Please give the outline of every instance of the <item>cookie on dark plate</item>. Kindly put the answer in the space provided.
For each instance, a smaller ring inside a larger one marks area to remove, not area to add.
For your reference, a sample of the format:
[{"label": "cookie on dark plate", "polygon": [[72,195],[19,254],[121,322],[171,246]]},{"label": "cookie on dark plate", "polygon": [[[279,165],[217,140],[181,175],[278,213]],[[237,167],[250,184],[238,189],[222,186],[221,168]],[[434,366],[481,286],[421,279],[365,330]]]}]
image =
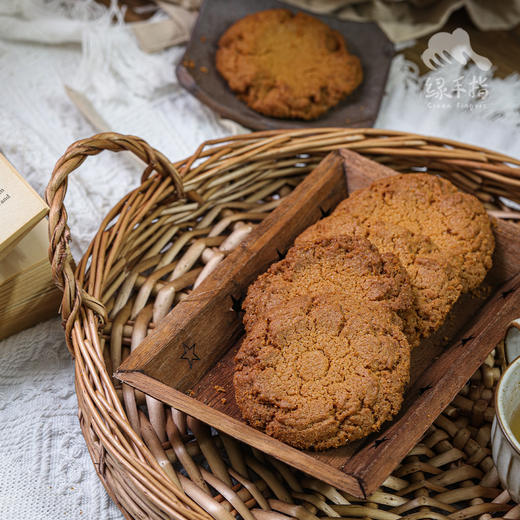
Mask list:
[{"label": "cookie on dark plate", "polygon": [[362,81],[363,74],[359,59],[348,52],[342,35],[314,17],[300,12],[295,14],[285,9],[271,9],[249,15],[232,25],[220,38],[216,58],[216,67],[231,89],[254,110],[265,115],[280,118],[316,119],[353,91]]}]

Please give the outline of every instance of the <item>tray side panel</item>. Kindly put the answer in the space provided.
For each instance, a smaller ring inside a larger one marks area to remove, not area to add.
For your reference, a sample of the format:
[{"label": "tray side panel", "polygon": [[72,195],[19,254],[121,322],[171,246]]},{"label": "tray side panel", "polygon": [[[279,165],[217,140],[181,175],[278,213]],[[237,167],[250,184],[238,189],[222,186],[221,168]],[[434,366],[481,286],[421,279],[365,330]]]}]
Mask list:
[{"label": "tray side panel", "polygon": [[370,444],[347,461],[343,471],[357,476],[367,494],[375,490],[393,470],[408,452],[419,440],[436,418],[453,399],[475,371],[482,365],[488,355],[503,338],[509,324],[518,314],[520,306],[520,274],[518,274],[499,289],[474,319],[473,323],[452,346],[427,369],[422,373],[408,393],[407,400],[412,403],[391,425]]},{"label": "tray side panel", "polygon": [[286,463],[359,497],[365,497],[364,492],[356,477],[331,467],[327,464],[315,459],[304,451],[298,450],[276,440],[253,428],[186,395],[145,374],[135,371],[119,374],[119,379],[131,386],[140,390],[147,394],[212,426],[217,429]]},{"label": "tray side panel", "polygon": [[248,236],[188,297],[177,304],[120,367],[120,371],[139,370],[154,378],[182,391],[190,389],[239,337],[242,330],[240,303],[250,283],[272,263],[285,253],[298,234],[345,198],[347,193],[343,162],[338,152],[330,153],[277,207]]}]

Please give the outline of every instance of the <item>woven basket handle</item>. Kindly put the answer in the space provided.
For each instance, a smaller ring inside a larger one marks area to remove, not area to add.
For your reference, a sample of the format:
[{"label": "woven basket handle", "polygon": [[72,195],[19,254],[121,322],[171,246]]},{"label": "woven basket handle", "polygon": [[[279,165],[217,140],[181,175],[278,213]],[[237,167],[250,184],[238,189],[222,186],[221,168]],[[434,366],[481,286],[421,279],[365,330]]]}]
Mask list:
[{"label": "woven basket handle", "polygon": [[69,245],[71,237],[67,221],[67,213],[63,203],[67,191],[68,175],[81,165],[88,156],[96,155],[105,150],[116,152],[129,151],[133,153],[147,165],[142,176],[142,182],[154,171],[165,177],[172,177],[178,199],[184,197],[183,183],[176,169],[166,157],[138,137],[107,132],[73,143],[57,162],[46,190],[45,197],[50,208],[49,215],[49,255],[54,283],[63,291],[61,307],[62,323],[65,329],[67,345],[70,351],[74,355],[71,337],[73,323],[81,304],[92,310],[104,324],[106,317],[104,305],[81,287],[75,276],[75,267]]}]

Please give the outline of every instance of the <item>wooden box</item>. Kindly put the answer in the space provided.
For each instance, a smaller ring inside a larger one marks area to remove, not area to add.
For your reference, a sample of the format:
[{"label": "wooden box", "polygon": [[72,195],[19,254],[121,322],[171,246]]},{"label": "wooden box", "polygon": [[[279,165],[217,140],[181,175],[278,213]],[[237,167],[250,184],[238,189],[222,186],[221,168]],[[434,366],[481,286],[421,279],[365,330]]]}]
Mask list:
[{"label": "wooden box", "polygon": [[330,211],[353,190],[367,186],[377,178],[395,174],[394,171],[346,150],[330,154],[246,239],[188,298],[177,304],[122,365],[115,374],[120,380],[174,407],[183,411],[248,444],[358,497],[365,497],[379,486],[417,442],[440,413],[451,401],[502,338],[508,323],[517,316],[520,305],[519,276],[520,234],[516,225],[495,221],[495,231],[497,245],[493,267],[483,285],[486,298],[468,294],[462,296],[442,328],[413,352],[411,379],[400,414],[378,433],[344,447],[321,452],[297,450],[250,427],[242,419],[234,399],[232,382],[234,357],[242,334],[240,303],[250,283],[291,246],[294,239],[301,231]]},{"label": "wooden box", "polygon": [[0,154],[0,223],[0,258],[6,255],[24,235],[36,225],[48,212],[48,207],[43,200],[2,154]]},{"label": "wooden box", "polygon": [[58,310],[61,299],[61,293],[54,283],[48,255],[49,244],[47,219],[43,219],[18,242],[0,261],[0,340],[42,321],[58,315]]}]

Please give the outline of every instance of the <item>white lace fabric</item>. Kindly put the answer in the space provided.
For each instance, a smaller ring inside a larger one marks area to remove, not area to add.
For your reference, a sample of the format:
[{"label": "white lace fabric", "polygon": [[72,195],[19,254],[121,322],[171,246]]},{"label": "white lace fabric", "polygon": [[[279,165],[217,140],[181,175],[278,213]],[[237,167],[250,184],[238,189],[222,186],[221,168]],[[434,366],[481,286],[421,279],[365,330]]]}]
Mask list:
[{"label": "white lace fabric", "polygon": [[[0,5],[0,148],[39,193],[43,194],[55,163],[71,143],[96,133],[66,96],[64,85],[69,85],[85,94],[113,131],[141,136],[173,160],[190,155],[203,140],[245,131],[238,125],[220,118],[184,91],[175,81],[174,66],[184,50],[180,46],[155,55],[144,54],[138,48],[131,32],[122,25],[110,26],[111,13],[89,0],[3,0]],[[73,363],[66,348],[60,322],[57,317],[0,342],[0,516],[1,520],[96,519],[119,519],[123,517],[110,501],[96,475],[79,428],[73,381]],[[377,126],[459,139],[520,157],[520,90],[518,77],[489,80],[489,108],[478,111],[429,109],[426,105],[424,90],[410,64],[398,55],[393,64]],[[71,176],[65,201],[72,233],[72,251],[77,259],[85,250],[103,217],[122,196],[138,183],[140,168],[127,155],[105,152],[98,156],[91,157]]]}]

